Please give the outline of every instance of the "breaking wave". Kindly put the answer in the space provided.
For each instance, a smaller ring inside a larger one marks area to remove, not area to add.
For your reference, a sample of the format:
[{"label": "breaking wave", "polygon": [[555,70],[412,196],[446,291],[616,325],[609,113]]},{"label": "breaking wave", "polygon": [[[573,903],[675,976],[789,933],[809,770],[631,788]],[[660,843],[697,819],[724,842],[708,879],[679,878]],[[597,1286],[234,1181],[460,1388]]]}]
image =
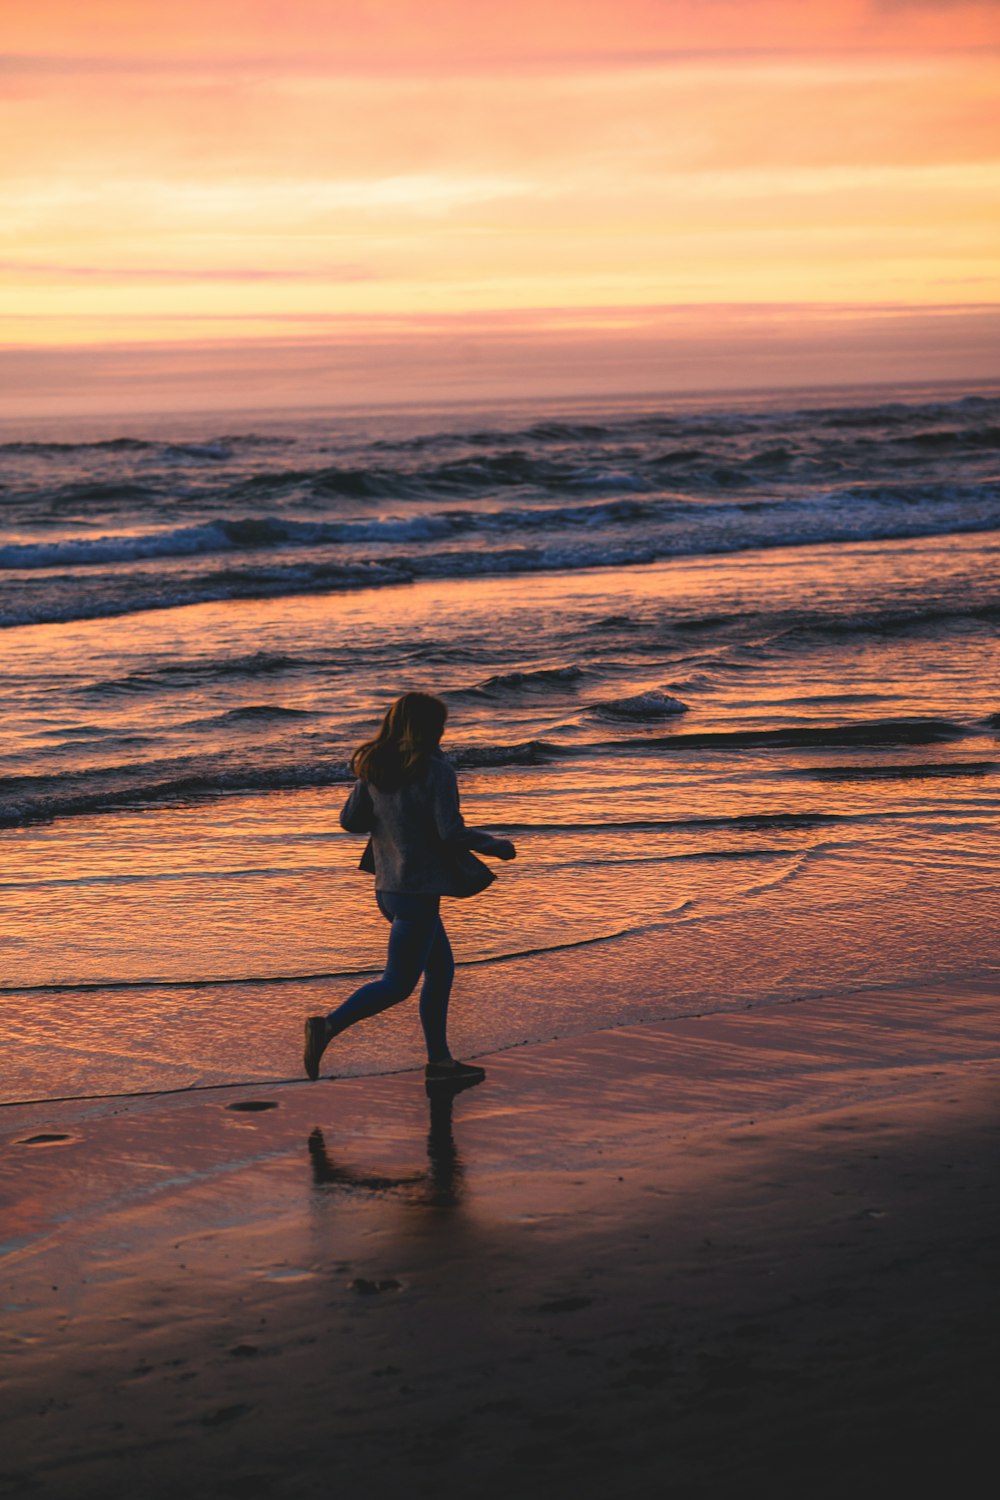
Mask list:
[{"label": "breaking wave", "polygon": [[[239,750],[84,768],[61,774],[57,772],[8,776],[0,779],[0,827],[162,803],[209,799],[231,794],[331,786],[352,780],[346,758],[308,756],[289,748],[256,753],[244,746]],[[943,718],[871,720],[838,725],[789,726],[785,729],[712,731],[570,743],[538,738],[510,743],[469,744],[455,748],[449,757],[458,769],[540,765],[561,759],[599,756],[607,751],[735,753],[746,750],[773,751],[801,749],[847,748],[879,750],[954,742],[970,736],[972,730]],[[293,722],[311,715],[277,706],[253,705],[220,714],[205,722],[215,729],[250,727],[256,722]],[[987,773],[994,763],[969,762],[954,774]],[[841,768],[819,768],[801,773],[828,780],[842,775]],[[920,774],[920,767],[886,768],[885,774]],[[843,768],[852,775],[879,775],[879,769]],[[100,743],[115,748],[115,740]]]}]

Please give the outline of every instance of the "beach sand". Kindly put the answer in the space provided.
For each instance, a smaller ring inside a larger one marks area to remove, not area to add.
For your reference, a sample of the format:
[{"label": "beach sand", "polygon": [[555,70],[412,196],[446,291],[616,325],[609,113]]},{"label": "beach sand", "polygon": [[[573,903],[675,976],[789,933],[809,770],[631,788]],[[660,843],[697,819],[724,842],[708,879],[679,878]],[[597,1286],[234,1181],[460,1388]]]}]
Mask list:
[{"label": "beach sand", "polygon": [[978,1461],[990,1459],[999,1312],[1000,1011],[994,985],[882,990],[567,1037],[488,1058],[486,1084],[430,1106],[419,1073],[9,1109],[0,1115],[7,1252],[2,1263],[4,1313],[0,1479],[12,1492],[45,1497],[420,1495],[828,1496],[976,1490]]}]

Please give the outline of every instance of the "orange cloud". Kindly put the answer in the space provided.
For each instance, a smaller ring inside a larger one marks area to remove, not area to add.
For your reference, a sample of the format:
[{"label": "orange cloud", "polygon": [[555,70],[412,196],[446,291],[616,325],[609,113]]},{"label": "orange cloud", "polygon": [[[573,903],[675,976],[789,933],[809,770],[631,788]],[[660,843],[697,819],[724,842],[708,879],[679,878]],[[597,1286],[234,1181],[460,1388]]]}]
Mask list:
[{"label": "orange cloud", "polygon": [[367,73],[449,71],[463,63],[487,69],[535,61],[577,65],[582,59],[618,61],[707,51],[826,50],[838,47],[909,50],[983,46],[998,43],[997,8],[987,0],[820,0],[805,6],[798,0],[531,0],[506,0],[504,5],[472,4],[465,0],[288,0],[279,7],[267,0],[174,0],[168,5],[149,0],[35,0],[31,6],[12,7],[6,25],[8,50],[79,67],[92,66],[95,60],[164,59],[236,64],[243,60],[337,66]]},{"label": "orange cloud", "polygon": [[9,9],[0,129],[19,146],[0,173],[6,208],[0,231],[0,333],[21,346],[135,340],[225,326],[258,336],[352,317],[485,316],[517,312],[773,303],[868,305],[1000,302],[1000,7],[957,0],[577,0],[509,0],[503,7],[456,0],[211,0],[38,1]]}]

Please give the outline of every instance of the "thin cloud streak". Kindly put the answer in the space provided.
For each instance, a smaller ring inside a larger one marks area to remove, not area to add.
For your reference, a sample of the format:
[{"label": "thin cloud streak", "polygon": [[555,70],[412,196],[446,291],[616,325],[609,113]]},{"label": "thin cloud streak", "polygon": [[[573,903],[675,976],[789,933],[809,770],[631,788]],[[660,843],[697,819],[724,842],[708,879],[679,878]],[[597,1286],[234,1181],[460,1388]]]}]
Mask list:
[{"label": "thin cloud streak", "polygon": [[[671,51],[726,46],[871,47],[951,46],[959,33],[971,43],[998,42],[997,7],[974,0],[819,0],[804,6],[800,0],[585,0],[505,0],[504,6],[468,4],[468,0],[288,0],[278,9],[268,0],[172,0],[168,7],[159,0],[87,0],[34,0],[30,6],[12,7],[6,30],[10,52],[23,55],[49,54],[53,36],[61,39],[60,55],[82,58],[97,51],[114,56],[287,59],[325,54],[353,71],[411,68],[451,71],[465,60],[483,66],[496,57],[527,65],[533,58],[608,54],[617,51]],[[631,49],[622,49],[621,38],[636,39]]]},{"label": "thin cloud streak", "polygon": [[352,283],[377,279],[375,273],[363,267],[322,265],[314,267],[268,268],[229,266],[203,267],[161,266],[157,267],[76,265],[55,262],[31,263],[0,259],[0,274],[100,279],[114,281],[142,280],[157,281],[295,281],[299,280]]},{"label": "thin cloud streak", "polygon": [[[487,58],[472,53],[450,59],[449,76],[565,72],[625,71],[697,66],[705,64],[742,69],[756,63],[813,63],[823,68],[836,61],[846,63],[897,58],[904,62],[922,58],[966,60],[1000,54],[1000,43],[935,45],[932,52],[926,45],[899,43],[826,47],[773,44],[636,49],[576,50],[496,53]],[[332,56],[313,53],[300,56],[242,56],[169,57],[93,55],[75,57],[52,54],[0,54],[0,75],[31,77],[160,75],[173,78],[297,76],[356,81],[437,76],[436,70],[418,66],[405,57],[384,56],[366,66]]]},{"label": "thin cloud streak", "polygon": [[26,208],[126,205],[134,216],[139,209],[231,222],[245,215],[258,222],[270,212],[314,215],[345,210],[431,214],[459,206],[525,196],[532,190],[529,180],[487,175],[466,177],[441,173],[425,173],[366,179],[289,181],[266,177],[224,182],[205,182],[182,177],[153,179],[120,176],[112,182],[82,179],[42,184],[14,180],[20,203]]},{"label": "thin cloud streak", "polygon": [[[286,324],[306,330],[321,325],[328,331],[316,339],[326,339],[330,330],[363,339],[380,334],[393,337],[436,332],[454,339],[463,334],[522,335],[537,332],[583,332],[611,328],[653,338],[669,324],[680,321],[694,327],[722,316],[731,325],[759,326],[774,318],[790,323],[801,318],[819,319],[827,323],[876,322],[893,319],[966,318],[990,314],[1000,318],[1000,308],[995,301],[925,303],[917,307],[907,302],[876,304],[868,303],[760,301],[751,303],[716,300],[642,305],[519,307],[515,309],[422,313],[306,312],[162,313],[156,317],[157,324],[234,324],[258,328],[263,324]],[[76,314],[77,323],[120,324],[124,333],[134,330],[134,318],[101,314]],[[154,338],[137,336],[107,340],[106,348],[136,349],[160,347]],[[49,321],[60,324],[67,320],[64,314],[21,314],[14,312],[2,314],[3,323]],[[298,334],[295,343],[312,343]]]}]

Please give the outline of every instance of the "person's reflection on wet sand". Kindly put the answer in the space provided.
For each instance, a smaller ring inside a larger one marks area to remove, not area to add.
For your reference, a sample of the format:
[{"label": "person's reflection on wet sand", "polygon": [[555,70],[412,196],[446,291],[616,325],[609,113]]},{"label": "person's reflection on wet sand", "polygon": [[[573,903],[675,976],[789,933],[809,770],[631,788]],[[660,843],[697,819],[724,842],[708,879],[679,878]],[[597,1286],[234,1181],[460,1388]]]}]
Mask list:
[{"label": "person's reflection on wet sand", "polygon": [[427,1140],[428,1168],[426,1176],[427,1192],[425,1203],[435,1207],[449,1207],[457,1205],[461,1197],[464,1178],[464,1168],[454,1139],[452,1121],[455,1096],[466,1088],[475,1086],[477,1081],[473,1080],[466,1084],[429,1088],[430,1118]]},{"label": "person's reflection on wet sand", "polygon": [[479,1079],[454,1083],[427,1085],[430,1115],[427,1143],[428,1167],[420,1172],[397,1176],[379,1176],[339,1164],[331,1156],[321,1127],[315,1127],[309,1136],[308,1147],[314,1187],[321,1188],[339,1186],[351,1190],[374,1193],[399,1191],[414,1205],[442,1208],[457,1206],[461,1199],[464,1171],[453,1133],[453,1108],[456,1095],[478,1085]]}]

